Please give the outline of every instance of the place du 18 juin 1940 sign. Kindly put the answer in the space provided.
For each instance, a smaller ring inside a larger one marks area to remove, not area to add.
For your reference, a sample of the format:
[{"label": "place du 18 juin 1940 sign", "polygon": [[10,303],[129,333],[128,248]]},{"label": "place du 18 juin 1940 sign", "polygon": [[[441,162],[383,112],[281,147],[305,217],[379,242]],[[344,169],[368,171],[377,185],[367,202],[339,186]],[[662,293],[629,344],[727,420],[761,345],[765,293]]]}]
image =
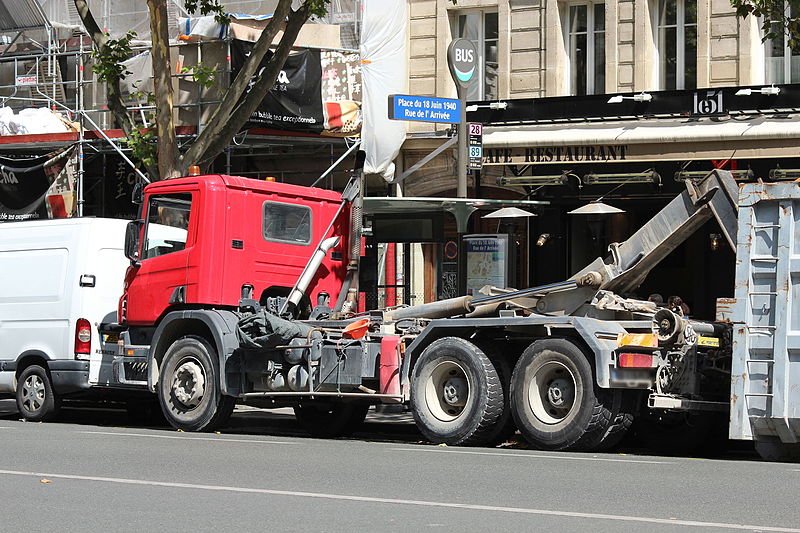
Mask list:
[{"label": "place du 18 juin 1940 sign", "polygon": [[454,124],[459,122],[460,118],[461,102],[456,99],[402,95],[389,95],[389,118],[396,120],[405,120],[426,122],[449,123]]}]

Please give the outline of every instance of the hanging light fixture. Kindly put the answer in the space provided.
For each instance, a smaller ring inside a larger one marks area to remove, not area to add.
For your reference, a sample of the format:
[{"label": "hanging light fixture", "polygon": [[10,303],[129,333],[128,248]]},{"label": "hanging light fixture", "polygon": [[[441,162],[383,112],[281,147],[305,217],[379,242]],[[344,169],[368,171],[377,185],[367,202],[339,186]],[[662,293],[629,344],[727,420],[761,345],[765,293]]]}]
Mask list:
[{"label": "hanging light fixture", "polygon": [[571,215],[600,215],[609,214],[624,213],[625,211],[616,207],[611,206],[602,202],[602,197],[588,203],[588,204],[572,210],[567,213]]}]

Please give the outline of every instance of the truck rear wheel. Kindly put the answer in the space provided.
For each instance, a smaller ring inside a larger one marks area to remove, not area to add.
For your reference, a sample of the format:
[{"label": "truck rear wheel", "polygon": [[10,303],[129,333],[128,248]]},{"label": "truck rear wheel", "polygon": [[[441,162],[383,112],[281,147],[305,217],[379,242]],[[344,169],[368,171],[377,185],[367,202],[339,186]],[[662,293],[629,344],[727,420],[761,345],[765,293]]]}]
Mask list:
[{"label": "truck rear wheel", "polygon": [[597,387],[588,357],[580,347],[566,339],[542,339],[531,344],[523,353],[516,365],[511,383],[511,410],[518,427],[525,439],[538,448],[548,450],[593,450],[601,448],[605,439],[618,440],[630,424],[630,415],[621,411],[621,391],[607,391]]},{"label": "truck rear wheel", "polygon": [[348,436],[357,431],[364,421],[369,409],[369,404],[338,403],[332,404],[315,404],[310,404],[294,406],[294,412],[298,421],[312,436],[320,438],[331,438]]},{"label": "truck rear wheel", "polygon": [[36,422],[53,420],[57,415],[61,404],[60,397],[54,392],[48,371],[40,365],[31,365],[24,369],[18,378],[16,393],[16,402],[20,416],[26,420]]},{"label": "truck rear wheel", "polygon": [[484,445],[497,436],[497,424],[503,414],[504,400],[503,389],[497,371],[487,356],[475,345],[463,339],[452,337],[445,337],[434,342],[423,351],[414,367],[411,386],[411,408],[416,424],[425,437],[432,442],[454,445]]},{"label": "truck rear wheel", "polygon": [[158,392],[159,399],[163,413],[169,423],[175,428],[187,431],[211,431],[226,423],[232,412],[235,404],[235,399],[222,394],[219,385],[219,373],[216,361],[216,352],[206,340],[197,336],[185,336],[175,341],[167,351],[162,362]]}]

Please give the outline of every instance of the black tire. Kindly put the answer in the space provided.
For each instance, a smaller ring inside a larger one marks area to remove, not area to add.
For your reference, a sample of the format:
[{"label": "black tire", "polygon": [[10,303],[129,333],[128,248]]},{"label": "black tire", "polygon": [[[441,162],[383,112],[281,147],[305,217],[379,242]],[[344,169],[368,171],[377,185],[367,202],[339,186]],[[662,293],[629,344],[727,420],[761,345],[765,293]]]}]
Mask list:
[{"label": "black tire", "polygon": [[453,445],[467,445],[478,446],[485,445],[497,436],[497,425],[503,414],[504,396],[500,378],[492,362],[477,346],[461,338],[447,337],[435,341],[424,350],[414,365],[411,383],[411,408],[416,424],[425,437],[432,442]]},{"label": "black tire", "polygon": [[516,365],[511,382],[511,411],[517,426],[526,440],[538,449],[585,451],[601,449],[605,440],[609,444],[616,444],[630,425],[631,416],[626,412],[621,391],[600,389],[596,384],[589,356],[575,343],[563,338],[552,338],[534,341],[523,353]]},{"label": "black tire", "polygon": [[510,343],[501,341],[494,342],[485,340],[475,343],[489,358],[496,370],[503,390],[503,411],[496,423],[491,435],[487,440],[487,444],[495,446],[506,442],[513,437],[517,430],[510,408],[510,386],[513,367],[510,360],[515,350],[521,350],[521,348]]},{"label": "black tire", "polygon": [[216,350],[204,339],[197,336],[185,336],[175,341],[168,349],[162,362],[157,392],[162,411],[166,419],[173,427],[186,431],[212,431],[227,423],[235,405],[235,398],[221,394]]},{"label": "black tire", "polygon": [[46,369],[38,365],[31,365],[24,369],[17,380],[16,395],[17,408],[21,417],[28,421],[36,422],[51,421],[56,418],[61,406],[61,399],[53,389],[49,373]]},{"label": "black tire", "polygon": [[625,439],[633,425],[635,419],[633,413],[637,412],[642,400],[641,391],[636,390],[614,391],[600,389],[595,392],[609,400],[605,403],[610,405],[610,423],[605,433],[601,439],[593,448],[597,451],[609,451],[614,449]]},{"label": "black tire", "polygon": [[369,409],[370,404],[346,403],[310,403],[299,405],[294,407],[295,416],[300,424],[311,436],[319,438],[333,438],[350,436],[361,427]]},{"label": "black tire", "polygon": [[796,443],[785,443],[774,440],[760,440],[755,442],[755,450],[763,460],[775,462],[789,462],[796,463],[800,462],[800,444]]}]

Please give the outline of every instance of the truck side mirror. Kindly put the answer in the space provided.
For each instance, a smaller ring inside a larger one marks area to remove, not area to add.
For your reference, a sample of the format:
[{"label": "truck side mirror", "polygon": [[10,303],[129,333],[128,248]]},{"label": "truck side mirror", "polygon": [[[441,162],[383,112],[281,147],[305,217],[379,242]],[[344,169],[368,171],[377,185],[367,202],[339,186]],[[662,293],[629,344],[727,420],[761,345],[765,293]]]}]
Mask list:
[{"label": "truck side mirror", "polygon": [[133,188],[132,195],[131,199],[133,204],[138,205],[142,205],[144,198],[144,184],[140,183],[136,183]]},{"label": "truck side mirror", "polygon": [[134,220],[129,222],[126,229],[124,251],[125,256],[133,263],[138,263],[139,259],[139,244],[141,228],[143,224],[144,220]]}]

